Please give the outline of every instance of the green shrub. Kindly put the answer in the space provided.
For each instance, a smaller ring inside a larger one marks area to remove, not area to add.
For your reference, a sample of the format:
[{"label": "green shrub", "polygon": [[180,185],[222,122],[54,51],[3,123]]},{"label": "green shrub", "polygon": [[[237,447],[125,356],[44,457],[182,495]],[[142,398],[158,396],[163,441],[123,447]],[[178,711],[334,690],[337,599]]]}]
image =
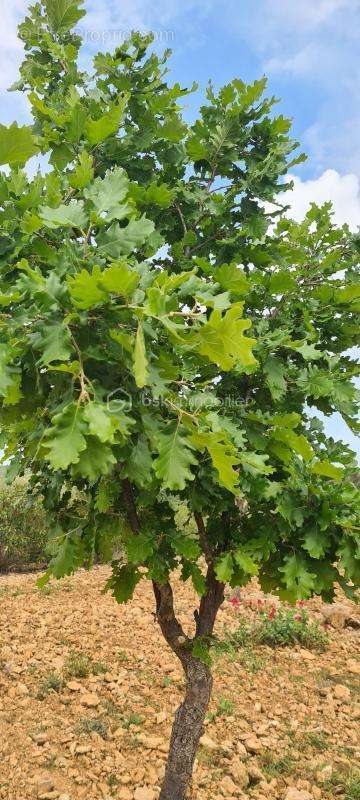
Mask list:
[{"label": "green shrub", "polygon": [[27,483],[25,479],[20,479],[14,482],[10,487],[0,480],[0,571],[5,571],[14,566],[47,563],[49,559],[47,549],[48,529],[46,513],[39,499],[30,495],[27,489]]},{"label": "green shrub", "polygon": [[294,612],[293,610],[285,608],[281,608],[273,614],[261,613],[261,621],[258,627],[257,636],[259,643],[266,644],[273,646],[285,646],[298,643],[305,647],[310,649],[321,650],[325,649],[329,638],[316,621],[310,621],[307,613],[304,609]]},{"label": "green shrub", "polygon": [[296,610],[285,608],[281,608],[277,610],[272,609],[268,612],[262,612],[258,620],[253,623],[241,621],[235,631],[231,632],[225,628],[224,638],[216,647],[221,650],[230,652],[245,648],[252,644],[266,644],[272,647],[290,646],[295,644],[299,644],[304,647],[321,651],[325,649],[329,639],[326,634],[321,628],[317,621],[310,620],[307,613],[304,609]]}]

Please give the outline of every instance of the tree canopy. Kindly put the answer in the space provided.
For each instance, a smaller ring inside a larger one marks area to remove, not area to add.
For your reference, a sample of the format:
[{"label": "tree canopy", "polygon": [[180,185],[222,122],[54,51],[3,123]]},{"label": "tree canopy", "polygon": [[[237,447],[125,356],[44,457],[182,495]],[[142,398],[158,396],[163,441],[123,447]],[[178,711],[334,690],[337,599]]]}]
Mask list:
[{"label": "tree canopy", "polygon": [[[44,496],[59,548],[44,579],[65,576],[83,564],[90,566],[96,551],[111,559],[115,541],[122,543],[124,558],[115,559],[108,587],[120,603],[129,599],[142,576],[164,587],[173,570],[180,568],[182,580],[191,580],[201,597],[208,591],[202,556],[212,565],[219,584],[242,585],[257,574],[262,587],[292,601],[315,593],[331,599],[336,582],[351,596],[360,581],[359,491],[350,480],[357,461],[347,446],[327,438],[311,407],[327,415],[337,411],[355,432],[358,398],[353,379],[359,370],[352,352],[359,330],[360,292],[358,277],[360,238],[333,224],[330,204],[312,207],[300,225],[287,218],[280,194],[291,185],[286,173],[303,159],[289,134],[291,121],[275,114],[275,98],[265,96],[266,79],[249,84],[236,79],[216,93],[211,83],[196,123],[188,125],[181,107],[191,89],[166,81],[167,51],[161,58],[151,50],[151,37],[135,33],[112,53],[97,54],[91,76],[78,67],[79,36],[72,30],[84,13],[78,0],[48,0],[34,5],[19,31],[27,52],[14,88],[27,94],[34,122],[27,126],[0,126],[0,162],[6,166],[0,177],[0,433],[11,476],[31,470],[31,491]],[[23,167],[34,154],[42,154],[49,162],[31,178]]]}]

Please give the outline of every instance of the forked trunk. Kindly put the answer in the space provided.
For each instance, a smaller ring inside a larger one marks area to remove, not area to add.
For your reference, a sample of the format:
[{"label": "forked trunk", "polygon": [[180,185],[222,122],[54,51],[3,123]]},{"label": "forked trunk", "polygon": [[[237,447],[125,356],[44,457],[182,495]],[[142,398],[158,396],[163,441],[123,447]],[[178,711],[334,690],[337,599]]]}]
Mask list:
[{"label": "forked trunk", "polygon": [[184,800],[191,781],[195,757],[203,730],[204,719],[209,705],[212,686],[212,678],[209,668],[197,659],[190,657],[188,663],[184,666],[187,678],[186,696],[176,713],[172,731],[168,760],[163,784],[159,800]]}]

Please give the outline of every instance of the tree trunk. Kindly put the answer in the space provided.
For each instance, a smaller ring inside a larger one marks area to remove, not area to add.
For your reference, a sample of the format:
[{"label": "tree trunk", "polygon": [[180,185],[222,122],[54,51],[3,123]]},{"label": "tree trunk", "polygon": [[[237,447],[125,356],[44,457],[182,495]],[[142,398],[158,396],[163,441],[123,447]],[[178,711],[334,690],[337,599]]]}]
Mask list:
[{"label": "tree trunk", "polygon": [[172,731],[168,760],[163,784],[160,795],[160,800],[184,800],[191,781],[194,762],[200,739],[203,732],[203,725],[211,694],[212,684],[212,678],[209,668],[197,659],[189,656],[189,661],[184,667],[187,679],[187,685],[185,698],[176,713]]}]

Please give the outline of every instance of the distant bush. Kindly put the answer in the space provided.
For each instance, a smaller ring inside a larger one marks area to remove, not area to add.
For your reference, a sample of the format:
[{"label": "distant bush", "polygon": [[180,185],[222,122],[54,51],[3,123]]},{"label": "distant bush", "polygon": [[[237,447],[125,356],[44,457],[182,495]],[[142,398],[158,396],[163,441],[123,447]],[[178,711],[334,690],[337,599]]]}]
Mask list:
[{"label": "distant bush", "polygon": [[39,499],[31,497],[27,490],[26,479],[18,480],[9,487],[0,479],[0,572],[22,565],[28,565],[47,562],[49,558],[46,548],[48,532],[46,513]]}]

